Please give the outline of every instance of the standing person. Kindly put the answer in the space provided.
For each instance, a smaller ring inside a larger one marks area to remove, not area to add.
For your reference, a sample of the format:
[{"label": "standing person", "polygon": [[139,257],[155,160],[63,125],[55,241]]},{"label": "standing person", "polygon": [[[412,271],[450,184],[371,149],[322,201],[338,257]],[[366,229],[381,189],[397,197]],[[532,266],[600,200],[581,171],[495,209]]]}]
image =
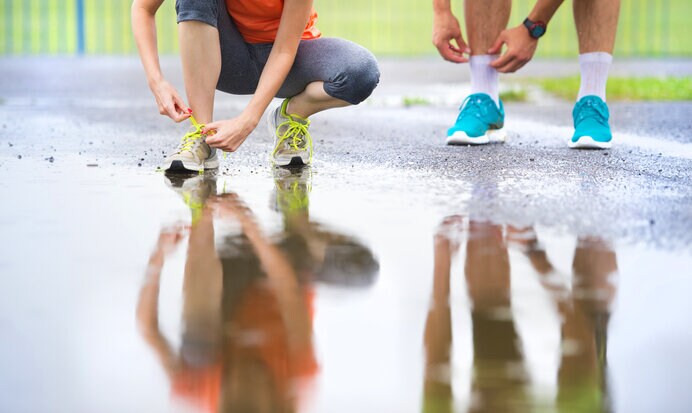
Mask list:
[{"label": "standing person", "polygon": [[[464,41],[458,21],[451,11],[450,0],[433,0],[434,12],[433,41],[442,57],[451,62],[462,63],[469,62],[471,73],[471,92],[462,105],[456,122],[447,132],[447,144],[485,144],[495,140],[504,141],[504,108],[499,98],[498,73],[512,73],[523,67],[533,56],[539,40],[547,31],[547,24],[564,0],[539,0],[522,24],[510,29],[506,29],[511,9],[511,0],[465,0],[465,10],[468,44]],[[606,83],[611,63],[620,8],[620,0],[573,0],[574,19],[578,35],[581,84],[573,115],[575,132],[568,143],[570,148],[592,148],[605,149],[611,147],[612,136],[609,124],[609,112],[606,103]],[[500,55],[504,43],[506,51]]]},{"label": "standing person", "polygon": [[[312,6],[312,0],[176,0],[177,21],[184,82],[189,106],[185,104],[173,86],[166,81],[159,65],[156,38],[155,14],[164,0],[134,0],[132,8],[132,23],[134,35],[150,88],[155,96],[160,113],[178,122],[189,119],[193,122],[194,130],[184,136],[178,148],[165,161],[163,167],[166,171],[198,171],[217,168],[219,164],[215,149],[231,152],[236,151],[258,124],[273,97],[285,98],[282,104],[268,115],[267,121],[274,140],[273,160],[276,165],[309,164],[312,159],[312,140],[308,131],[311,115],[327,109],[358,104],[369,96],[379,81],[378,65],[373,55],[363,47],[343,39],[322,37],[316,26],[317,15]],[[212,122],[215,89],[232,94],[253,94],[252,99],[241,113],[234,118]]]}]

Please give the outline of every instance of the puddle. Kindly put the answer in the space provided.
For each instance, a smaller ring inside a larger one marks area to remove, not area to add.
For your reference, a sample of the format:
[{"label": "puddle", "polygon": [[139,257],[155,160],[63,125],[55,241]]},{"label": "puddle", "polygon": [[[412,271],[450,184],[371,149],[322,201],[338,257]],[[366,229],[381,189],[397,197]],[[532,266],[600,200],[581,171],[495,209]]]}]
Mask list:
[{"label": "puddle", "polygon": [[491,213],[482,208],[513,186],[502,182],[497,187],[442,179],[431,184],[424,174],[383,168],[350,172],[327,166],[299,171],[242,170],[231,176],[200,175],[182,180],[135,168],[87,167],[83,160],[62,157],[57,164],[35,170],[29,162],[3,158],[2,164],[13,176],[0,182],[5,197],[0,207],[2,288],[0,292],[0,411],[103,412],[236,412],[318,412],[683,411],[691,405],[692,305],[690,301],[692,257],[687,250],[667,250],[618,238],[589,224],[590,232],[572,232],[562,222],[524,222],[521,207],[510,214]]}]

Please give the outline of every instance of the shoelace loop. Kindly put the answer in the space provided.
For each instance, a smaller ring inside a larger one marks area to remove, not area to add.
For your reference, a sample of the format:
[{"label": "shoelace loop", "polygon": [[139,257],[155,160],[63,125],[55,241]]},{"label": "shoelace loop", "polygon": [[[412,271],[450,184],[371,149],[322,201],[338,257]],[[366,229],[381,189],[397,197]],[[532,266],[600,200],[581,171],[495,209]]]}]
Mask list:
[{"label": "shoelace loop", "polygon": [[290,139],[289,145],[295,150],[300,150],[304,148],[300,146],[305,142],[311,153],[312,145],[312,140],[308,130],[310,122],[303,123],[290,118],[278,125],[277,130],[280,130],[285,127],[285,131],[278,138],[277,149],[281,143],[289,139]]}]

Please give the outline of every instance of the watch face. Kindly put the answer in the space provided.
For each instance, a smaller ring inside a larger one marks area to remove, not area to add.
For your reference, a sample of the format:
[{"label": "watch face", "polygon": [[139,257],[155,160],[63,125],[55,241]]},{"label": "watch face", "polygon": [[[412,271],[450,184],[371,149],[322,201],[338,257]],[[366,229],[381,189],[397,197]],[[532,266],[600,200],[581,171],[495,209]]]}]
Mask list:
[{"label": "watch face", "polygon": [[532,31],[535,38],[540,37],[546,32],[545,27],[543,27],[538,25],[534,27]]}]

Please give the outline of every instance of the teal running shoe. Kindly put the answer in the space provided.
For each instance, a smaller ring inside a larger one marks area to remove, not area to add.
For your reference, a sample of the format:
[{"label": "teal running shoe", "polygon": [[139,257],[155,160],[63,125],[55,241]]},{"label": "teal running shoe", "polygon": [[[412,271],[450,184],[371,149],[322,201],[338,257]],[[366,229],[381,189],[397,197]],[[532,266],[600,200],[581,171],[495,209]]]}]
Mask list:
[{"label": "teal running shoe", "polygon": [[455,125],[448,129],[446,143],[449,145],[474,145],[487,144],[491,142],[504,142],[506,134],[503,128],[505,115],[503,105],[500,100],[499,109],[489,95],[480,93],[470,95],[465,99],[460,108],[460,112],[456,121]]},{"label": "teal running shoe", "polygon": [[608,122],[609,118],[609,111],[605,102],[599,96],[589,95],[581,98],[576,104],[573,111],[573,115],[575,131],[573,136],[568,144],[570,148],[581,149],[606,149],[611,148],[612,135],[610,127]]}]

